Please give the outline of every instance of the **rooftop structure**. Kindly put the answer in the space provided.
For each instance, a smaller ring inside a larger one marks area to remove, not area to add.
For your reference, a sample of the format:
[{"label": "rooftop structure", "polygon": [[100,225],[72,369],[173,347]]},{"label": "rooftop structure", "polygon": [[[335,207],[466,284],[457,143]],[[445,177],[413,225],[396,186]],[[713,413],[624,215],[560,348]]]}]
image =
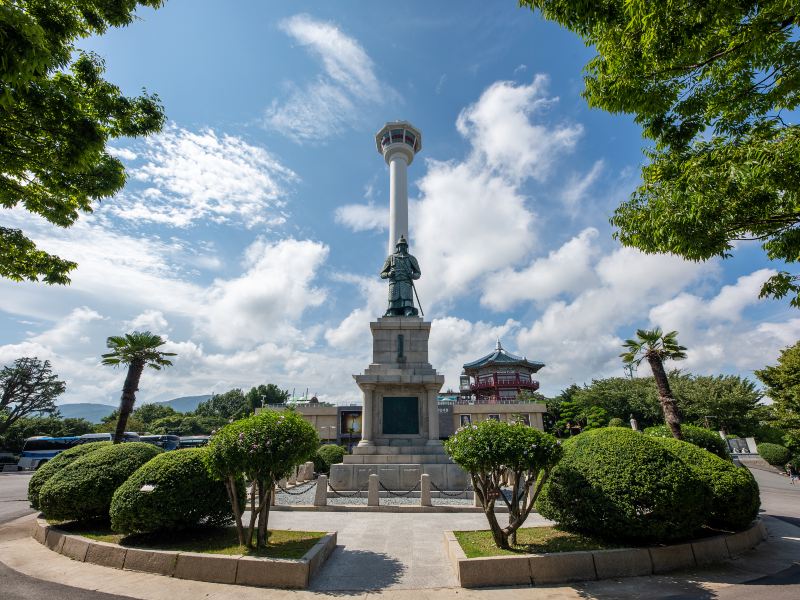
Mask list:
[{"label": "rooftop structure", "polygon": [[477,360],[462,365],[464,370],[460,378],[460,402],[469,403],[515,403],[520,393],[537,391],[540,383],[531,377],[544,366],[543,362],[533,361],[510,353],[504,349],[498,338],[495,351]]}]

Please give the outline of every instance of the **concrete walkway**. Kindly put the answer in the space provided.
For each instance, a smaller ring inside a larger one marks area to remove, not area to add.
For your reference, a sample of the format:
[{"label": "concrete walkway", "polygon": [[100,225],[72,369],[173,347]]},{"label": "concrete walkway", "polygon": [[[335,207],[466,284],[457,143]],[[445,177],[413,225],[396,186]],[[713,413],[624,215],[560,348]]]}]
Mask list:
[{"label": "concrete walkway", "polygon": [[[338,547],[313,583],[313,589],[323,591],[392,589],[419,589],[457,586],[457,581],[444,551],[443,534],[444,530],[463,530],[488,529],[486,518],[480,513],[413,513],[275,512],[270,515],[270,528],[318,531],[325,530],[338,530]],[[548,523],[537,515],[532,515],[526,523],[532,525]],[[501,513],[499,519],[502,524],[509,518]]]}]

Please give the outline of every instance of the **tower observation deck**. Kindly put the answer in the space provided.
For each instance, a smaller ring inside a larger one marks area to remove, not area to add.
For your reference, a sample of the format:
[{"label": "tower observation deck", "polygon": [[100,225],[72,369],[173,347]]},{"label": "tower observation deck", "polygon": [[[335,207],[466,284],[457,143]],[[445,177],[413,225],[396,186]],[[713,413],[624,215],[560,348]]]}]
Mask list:
[{"label": "tower observation deck", "polygon": [[422,148],[422,133],[409,122],[403,121],[387,122],[376,135],[376,146],[378,151],[384,158],[390,169],[390,218],[389,237],[387,247],[388,253],[392,253],[401,235],[409,241],[408,226],[408,205],[407,168],[413,161],[414,157]]}]

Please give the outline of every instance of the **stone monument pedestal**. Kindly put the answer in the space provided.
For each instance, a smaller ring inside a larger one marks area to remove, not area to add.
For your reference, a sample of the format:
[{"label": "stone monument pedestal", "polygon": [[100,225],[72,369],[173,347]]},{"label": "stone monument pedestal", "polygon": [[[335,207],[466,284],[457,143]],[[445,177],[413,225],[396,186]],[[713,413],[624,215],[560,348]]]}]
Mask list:
[{"label": "stone monument pedestal", "polygon": [[334,490],[366,490],[370,474],[377,474],[383,486],[392,491],[404,491],[415,487],[423,473],[428,474],[432,484],[443,490],[463,490],[468,484],[467,474],[450,460],[443,450],[439,436],[439,424],[437,396],[444,382],[444,376],[437,373],[428,361],[428,343],[431,325],[418,316],[393,316],[380,318],[370,324],[373,340],[373,361],[363,374],[353,376],[364,395],[364,408],[362,416],[362,439],[351,455],[344,457],[344,463],[331,466],[330,484]]}]

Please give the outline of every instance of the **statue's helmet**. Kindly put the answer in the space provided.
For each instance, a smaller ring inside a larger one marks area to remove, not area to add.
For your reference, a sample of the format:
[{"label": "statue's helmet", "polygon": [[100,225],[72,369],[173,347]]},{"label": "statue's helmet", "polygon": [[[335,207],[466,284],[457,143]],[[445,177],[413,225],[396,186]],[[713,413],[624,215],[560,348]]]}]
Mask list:
[{"label": "statue's helmet", "polygon": [[407,251],[408,249],[408,244],[404,236],[402,235],[401,235],[396,244],[396,249],[399,251],[403,250]]}]

